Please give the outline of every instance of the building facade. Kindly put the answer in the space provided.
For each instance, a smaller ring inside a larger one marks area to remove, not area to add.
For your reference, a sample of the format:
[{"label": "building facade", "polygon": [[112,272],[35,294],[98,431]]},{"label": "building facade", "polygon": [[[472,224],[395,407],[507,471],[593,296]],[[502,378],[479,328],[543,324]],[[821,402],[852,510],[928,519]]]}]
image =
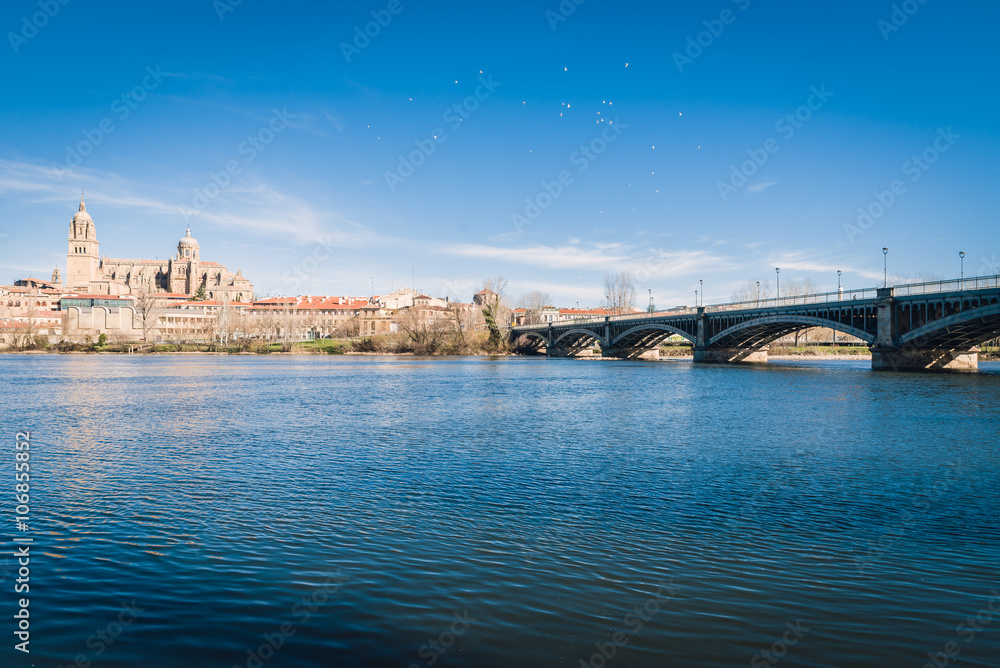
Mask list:
[{"label": "building facade", "polygon": [[65,290],[89,294],[106,295],[125,295],[140,292],[175,293],[190,295],[203,292],[206,299],[225,299],[230,302],[249,303],[254,300],[253,287],[239,269],[234,275],[224,264],[201,260],[199,243],[191,236],[190,227],[178,243],[176,254],[165,260],[107,258],[100,255],[95,223],[86,209],[85,201],[81,200],[78,211],[70,222]]}]

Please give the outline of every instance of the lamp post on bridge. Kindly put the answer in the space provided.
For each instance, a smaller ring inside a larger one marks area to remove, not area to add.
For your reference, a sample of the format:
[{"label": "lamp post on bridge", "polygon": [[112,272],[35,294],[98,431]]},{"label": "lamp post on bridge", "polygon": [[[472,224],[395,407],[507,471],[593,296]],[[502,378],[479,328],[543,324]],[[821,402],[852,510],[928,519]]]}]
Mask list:
[{"label": "lamp post on bridge", "polygon": [[652,294],[651,293],[651,288],[648,289],[649,293],[649,304],[647,312],[652,314],[654,310]]},{"label": "lamp post on bridge", "polygon": [[756,282],[756,291],[755,296],[756,306],[760,307],[761,295],[760,286],[760,282],[758,279]]},{"label": "lamp post on bridge", "polygon": [[780,299],[780,268],[776,267],[775,269],[776,273],[776,300]]},{"label": "lamp post on bridge", "polygon": [[888,248],[884,246],[882,250],[884,257],[884,288],[887,287],[887,258]]},{"label": "lamp post on bridge", "polygon": [[704,295],[703,284],[703,280],[699,279],[701,297],[702,307],[704,304]]},{"label": "lamp post on bridge", "polygon": [[961,280],[964,280],[964,263],[965,251],[960,251],[959,254],[961,262]]},{"label": "lamp post on bridge", "polygon": [[696,304],[695,305],[697,309],[699,305],[698,302],[698,294],[699,294],[698,290],[695,290],[695,295],[696,299],[695,300]]}]

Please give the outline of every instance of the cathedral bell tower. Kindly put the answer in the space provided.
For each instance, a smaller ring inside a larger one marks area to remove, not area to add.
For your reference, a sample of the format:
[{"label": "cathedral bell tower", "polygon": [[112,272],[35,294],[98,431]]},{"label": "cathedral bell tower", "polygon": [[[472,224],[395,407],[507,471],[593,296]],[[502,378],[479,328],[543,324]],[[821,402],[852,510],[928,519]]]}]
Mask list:
[{"label": "cathedral bell tower", "polygon": [[91,216],[87,213],[84,201],[82,197],[78,211],[74,216],[69,227],[66,284],[67,289],[85,291],[89,289],[90,282],[100,278],[99,243],[97,239],[95,226]]},{"label": "cathedral bell tower", "polygon": [[188,226],[185,236],[180,239],[177,248],[177,257],[171,261],[170,284],[170,291],[172,292],[191,295],[197,291],[201,284],[199,276],[200,272],[200,248],[197,240],[192,237]]}]

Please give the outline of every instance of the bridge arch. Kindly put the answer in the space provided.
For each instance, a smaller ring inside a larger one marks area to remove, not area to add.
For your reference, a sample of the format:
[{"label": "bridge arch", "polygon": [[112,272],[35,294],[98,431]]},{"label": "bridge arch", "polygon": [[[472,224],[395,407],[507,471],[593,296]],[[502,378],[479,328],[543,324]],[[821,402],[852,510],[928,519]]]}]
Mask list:
[{"label": "bridge arch", "polygon": [[612,338],[611,347],[627,346],[632,340],[644,338],[641,335],[659,331],[671,335],[679,335],[694,344],[698,342],[696,336],[675,327],[658,323],[643,323],[627,330]]},{"label": "bridge arch", "polygon": [[605,339],[600,334],[588,329],[572,329],[562,333],[552,344],[553,347],[559,347],[560,342],[570,337],[575,337],[577,343],[585,338],[592,338],[597,340],[603,348],[606,344]]},{"label": "bridge arch", "polygon": [[756,345],[763,346],[780,337],[800,329],[812,327],[830,328],[860,339],[870,345],[874,344],[876,336],[863,330],[831,320],[809,316],[788,314],[786,315],[774,315],[751,319],[732,326],[713,336],[706,344],[710,347],[740,347],[741,340],[755,340]]},{"label": "bridge arch", "polygon": [[971,347],[996,337],[1000,329],[1000,302],[958,312],[918,327],[900,337],[899,342],[903,346],[917,342],[923,347]]}]

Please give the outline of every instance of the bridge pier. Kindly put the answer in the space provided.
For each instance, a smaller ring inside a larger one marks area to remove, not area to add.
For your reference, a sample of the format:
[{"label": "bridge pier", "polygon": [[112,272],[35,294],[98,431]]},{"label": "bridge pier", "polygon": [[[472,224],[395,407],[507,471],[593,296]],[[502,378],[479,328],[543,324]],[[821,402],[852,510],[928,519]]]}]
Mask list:
[{"label": "bridge pier", "polygon": [[903,347],[895,349],[872,349],[872,370],[907,371],[929,371],[974,372],[978,370],[978,348],[964,351],[960,350],[934,349],[909,349]]},{"label": "bridge pier", "polygon": [[633,359],[656,360],[660,358],[658,347],[651,349],[621,348],[601,348],[601,357],[624,359]]},{"label": "bridge pier", "polygon": [[693,352],[695,363],[736,364],[760,364],[768,362],[768,348],[758,349],[736,348],[720,348],[694,347]]},{"label": "bridge pier", "polygon": [[590,357],[595,356],[591,347],[581,348],[576,348],[572,349],[551,347],[545,349],[545,353],[546,357],[559,358],[582,357]]}]

